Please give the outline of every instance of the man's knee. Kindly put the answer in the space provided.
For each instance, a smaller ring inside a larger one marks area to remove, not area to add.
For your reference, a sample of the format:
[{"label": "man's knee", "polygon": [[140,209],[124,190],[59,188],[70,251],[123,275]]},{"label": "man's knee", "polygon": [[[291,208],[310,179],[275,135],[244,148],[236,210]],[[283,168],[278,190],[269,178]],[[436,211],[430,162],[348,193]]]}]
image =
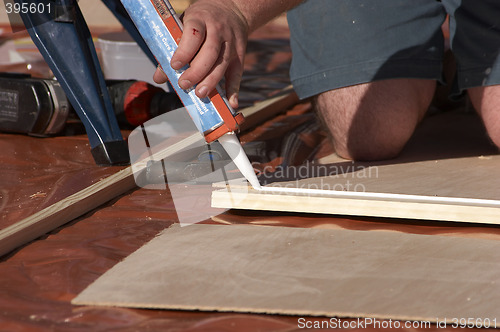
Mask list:
[{"label": "man's knee", "polygon": [[495,86],[471,88],[468,91],[471,101],[474,107],[480,115],[487,130],[489,136],[495,145],[500,148],[500,85],[495,85]]},{"label": "man's knee", "polygon": [[408,139],[406,136],[386,134],[386,138],[382,138],[376,135],[367,134],[362,137],[352,137],[346,144],[338,143],[334,143],[336,152],[340,157],[351,160],[362,161],[371,161],[392,159],[398,156],[404,147]]},{"label": "man's knee", "polygon": [[[411,136],[418,122],[416,118],[410,119],[406,119],[404,123],[399,123],[395,120],[388,120],[387,124],[380,123],[384,120],[374,120],[373,123],[356,123],[349,127],[343,128],[343,132],[339,131],[336,136],[332,137],[336,153],[343,158],[361,161],[366,161],[383,160],[395,158],[400,153]],[[345,139],[338,137],[338,135],[344,135]],[[377,111],[376,106],[373,111]]]},{"label": "man's knee", "polygon": [[413,133],[415,128],[424,115],[432,99],[435,89],[435,82],[426,80],[402,79],[397,79],[359,85],[326,92],[316,98],[316,107],[319,114],[330,133],[337,153],[342,157],[355,160],[375,160],[390,159],[397,156]]}]

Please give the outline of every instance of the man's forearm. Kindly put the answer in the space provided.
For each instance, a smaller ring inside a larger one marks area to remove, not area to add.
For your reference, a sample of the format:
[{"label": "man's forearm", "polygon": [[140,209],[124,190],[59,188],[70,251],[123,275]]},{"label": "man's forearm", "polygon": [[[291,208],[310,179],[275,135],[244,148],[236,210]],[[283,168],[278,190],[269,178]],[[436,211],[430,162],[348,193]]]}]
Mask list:
[{"label": "man's forearm", "polygon": [[263,25],[274,18],[300,4],[303,0],[217,0],[215,1],[229,2],[233,2],[238,8],[248,24],[249,31],[252,31]]}]

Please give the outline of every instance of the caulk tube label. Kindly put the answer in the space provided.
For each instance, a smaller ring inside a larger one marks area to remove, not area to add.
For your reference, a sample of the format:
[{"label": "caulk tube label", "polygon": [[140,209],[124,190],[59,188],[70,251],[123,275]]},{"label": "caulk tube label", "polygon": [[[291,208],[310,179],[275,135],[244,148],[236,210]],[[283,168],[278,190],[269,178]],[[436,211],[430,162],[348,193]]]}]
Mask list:
[{"label": "caulk tube label", "polygon": [[[188,68],[187,66],[178,71],[174,70],[170,65],[171,59],[177,47],[177,43],[161,17],[158,13],[154,3],[167,9],[165,2],[161,0],[121,0],[121,1],[151,51],[161,65],[171,84],[190,115],[200,133],[204,134],[210,132],[221,125],[223,121],[216,108],[208,97],[201,99],[196,96],[194,88],[188,90],[184,90],[179,87],[178,82],[180,75]],[[175,19],[169,12],[165,14]]]}]

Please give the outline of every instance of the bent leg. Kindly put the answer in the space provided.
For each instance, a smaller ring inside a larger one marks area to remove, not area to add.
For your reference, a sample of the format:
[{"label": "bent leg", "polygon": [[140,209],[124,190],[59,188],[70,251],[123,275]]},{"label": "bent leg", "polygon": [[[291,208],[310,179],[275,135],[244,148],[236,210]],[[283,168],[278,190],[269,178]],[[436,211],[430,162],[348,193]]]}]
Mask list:
[{"label": "bent leg", "polygon": [[450,35],[451,47],[457,61],[456,94],[467,91],[474,107],[480,115],[491,139],[500,148],[500,29],[498,25],[498,18],[500,14],[500,0],[465,1],[443,0],[443,4],[449,7],[450,19]]},{"label": "bent leg", "polygon": [[338,154],[346,158],[370,160],[391,158],[398,154],[411,135],[419,120],[427,110],[435,91],[435,81],[441,79],[444,39],[441,27],[447,15],[442,3],[434,0],[379,0],[371,2],[364,0],[316,0],[304,2],[288,12],[290,32],[290,42],[293,54],[290,75],[295,90],[301,99],[315,96],[317,107],[331,133]]},{"label": "bent leg", "polygon": [[478,87],[468,89],[469,96],[474,107],[480,115],[487,130],[488,134],[495,145],[500,148],[500,85],[492,85],[494,86]]},{"label": "bent leg", "polygon": [[422,119],[432,100],[436,85],[435,81],[423,79],[391,79],[347,87],[324,92],[315,98],[315,105],[320,117],[330,133],[337,154],[344,158],[356,160],[379,160],[393,158],[397,156],[413,133],[418,123]]}]

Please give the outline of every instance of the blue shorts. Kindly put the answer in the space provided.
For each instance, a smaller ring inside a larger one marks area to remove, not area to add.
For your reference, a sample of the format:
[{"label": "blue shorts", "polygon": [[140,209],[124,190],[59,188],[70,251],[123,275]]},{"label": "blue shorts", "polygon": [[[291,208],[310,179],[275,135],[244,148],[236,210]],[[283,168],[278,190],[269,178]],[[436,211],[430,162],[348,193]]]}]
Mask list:
[{"label": "blue shorts", "polygon": [[500,0],[307,0],[287,13],[291,36],[290,40],[293,56],[290,74],[295,90],[302,99],[333,89],[385,79],[406,78],[432,79],[443,82],[442,63],[444,48],[444,39],[441,27],[449,13],[450,19],[450,46],[457,62],[457,71],[451,94],[457,95],[471,87],[500,84]]}]

